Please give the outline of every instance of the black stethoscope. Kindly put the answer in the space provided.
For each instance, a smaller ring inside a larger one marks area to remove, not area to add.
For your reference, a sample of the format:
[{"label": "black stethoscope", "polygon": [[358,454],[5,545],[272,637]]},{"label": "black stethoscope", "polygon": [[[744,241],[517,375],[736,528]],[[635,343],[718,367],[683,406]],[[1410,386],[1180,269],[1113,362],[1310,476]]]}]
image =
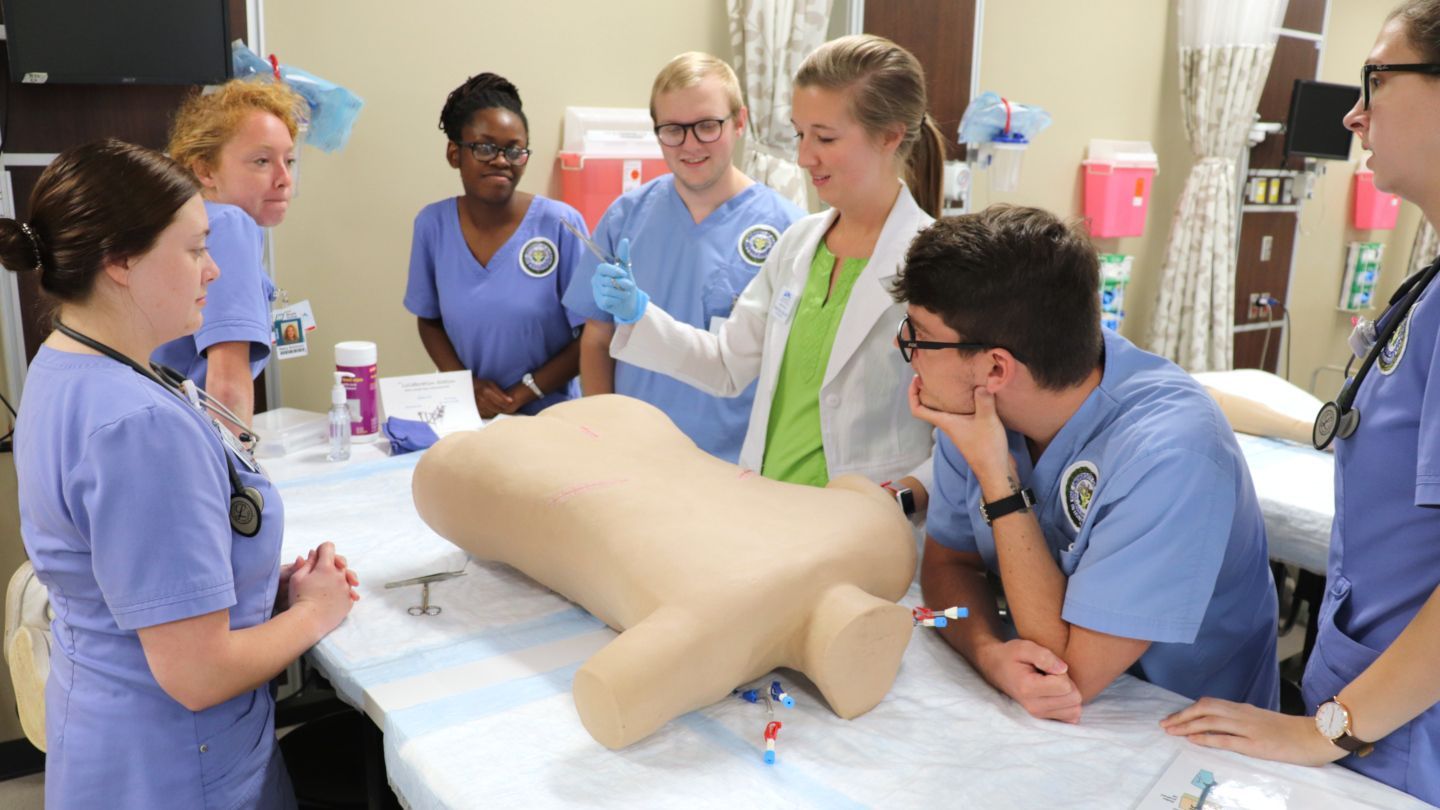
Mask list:
[{"label": "black stethoscope", "polygon": [[[1336,437],[1347,439],[1357,430],[1360,422],[1360,411],[1353,406],[1361,384],[1396,332],[1405,321],[1414,305],[1440,269],[1439,259],[1422,273],[1414,275],[1401,284],[1389,300],[1389,307],[1382,318],[1393,313],[1367,353],[1361,366],[1355,377],[1345,382],[1337,398],[1323,405],[1316,418],[1312,430],[1312,444],[1318,451],[1327,448]],[[1345,372],[1348,378],[1349,362]],[[1400,302],[1397,310],[1396,301]]]},{"label": "black stethoscope", "polygon": [[[231,490],[229,506],[229,519],[232,529],[242,536],[253,537],[260,532],[264,500],[257,488],[246,486],[241,479],[230,456],[230,452],[227,448],[224,453]],[[185,381],[177,370],[152,362],[148,369],[116,350],[66,326],[57,319],[54,324],[57,330],[74,340],[108,357],[129,367],[137,373],[155,382],[167,391],[176,395],[198,408],[203,407],[189,400],[177,380]],[[212,423],[217,431],[225,429],[212,419]]]}]

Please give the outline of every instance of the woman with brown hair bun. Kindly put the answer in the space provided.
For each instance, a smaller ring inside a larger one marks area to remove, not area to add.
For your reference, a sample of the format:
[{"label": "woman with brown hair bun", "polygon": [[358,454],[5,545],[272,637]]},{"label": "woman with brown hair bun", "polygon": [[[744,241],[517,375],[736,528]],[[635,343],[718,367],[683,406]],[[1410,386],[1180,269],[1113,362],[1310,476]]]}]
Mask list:
[{"label": "woman with brown hair bun", "polygon": [[41,287],[58,303],[54,329],[31,362],[16,427],[15,451],[22,536],[37,576],[49,591],[55,647],[45,691],[46,806],[60,808],[289,808],[296,803],[275,739],[270,679],[345,619],[358,581],[328,542],[290,565],[280,565],[284,510],[278,493],[239,443],[203,410],[192,388],[179,386],[147,362],[157,346],[201,328],[216,267],[205,248],[209,223],[199,184],[189,172],[157,152],[112,139],[66,150],[43,172],[33,192],[26,223],[0,218],[0,262],[12,271],[37,273]]}]

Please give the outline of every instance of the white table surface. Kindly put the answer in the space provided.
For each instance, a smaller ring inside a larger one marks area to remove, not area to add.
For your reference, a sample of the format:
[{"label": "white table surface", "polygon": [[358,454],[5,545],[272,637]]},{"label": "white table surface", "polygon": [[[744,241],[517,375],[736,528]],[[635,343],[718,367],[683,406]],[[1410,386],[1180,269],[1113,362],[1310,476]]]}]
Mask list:
[{"label": "white table surface", "polygon": [[[762,763],[765,709],[733,698],[678,718],[647,739],[616,753],[605,749],[583,731],[569,694],[574,671],[589,655],[616,635],[584,611],[500,563],[466,562],[466,554],[431,532],[414,512],[409,483],[417,455],[388,458],[381,445],[357,445],[350,461],[332,465],[319,447],[266,463],[285,500],[287,556],[332,539],[361,576],[361,599],[345,622],[310,653],[346,701],[364,710],[384,732],[384,754],[391,785],[411,808],[620,806],[733,807],[1133,807],[1187,743],[1161,733],[1156,723],[1187,700],[1125,675],[1087,708],[1078,726],[1035,720],[983,682],[936,634],[917,629],[890,694],[876,709],[850,722],[835,717],[804,678],[783,670],[778,675],[799,705],[774,711],[782,723],[775,766]],[[1334,794],[1338,806],[1425,807],[1421,803],[1336,765],[1315,769],[1246,761]],[[444,610],[438,617],[412,617],[405,610],[419,601],[419,587],[384,590],[384,582],[463,566],[467,575],[431,586],[431,600]],[[1222,770],[1228,754],[1205,752]]]}]

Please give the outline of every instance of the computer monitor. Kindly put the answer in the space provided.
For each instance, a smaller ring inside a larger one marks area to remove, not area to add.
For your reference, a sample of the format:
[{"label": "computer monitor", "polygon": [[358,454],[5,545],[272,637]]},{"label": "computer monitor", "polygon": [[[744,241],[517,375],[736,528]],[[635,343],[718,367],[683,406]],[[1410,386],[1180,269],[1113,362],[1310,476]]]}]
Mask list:
[{"label": "computer monitor", "polygon": [[232,75],[229,43],[232,38],[224,0],[2,0],[11,81],[25,83],[106,84],[207,84],[223,82]]},{"label": "computer monitor", "polygon": [[1293,88],[1285,139],[1285,157],[1297,156],[1336,160],[1349,160],[1353,134],[1344,125],[1343,118],[1356,104],[1361,92],[1358,86],[1336,84],[1307,80],[1296,80]]}]

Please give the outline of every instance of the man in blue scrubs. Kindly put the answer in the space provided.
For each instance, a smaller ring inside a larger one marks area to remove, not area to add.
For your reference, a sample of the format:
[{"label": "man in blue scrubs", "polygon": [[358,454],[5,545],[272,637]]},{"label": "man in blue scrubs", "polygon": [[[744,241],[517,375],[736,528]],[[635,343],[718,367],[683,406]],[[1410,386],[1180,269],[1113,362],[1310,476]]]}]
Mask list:
[{"label": "man in blue scrubs", "polygon": [[[1191,698],[1210,694],[1273,709],[1278,702],[1274,593],[1261,514],[1244,458],[1218,406],[1185,371],[1100,327],[1097,254],[1087,238],[1041,210],[998,206],[977,214],[941,220],[916,237],[894,293],[909,309],[897,340],[916,372],[910,391],[912,413],[940,429],[921,578],[927,605],[968,605],[971,619],[952,623],[943,635],[987,680],[1038,717],[1077,722],[1082,707],[1125,671]],[[986,572],[998,574],[1015,628],[1002,625]]]},{"label": "man in blue scrubs", "polygon": [[[736,299],[760,268],[782,232],[805,212],[735,168],[731,158],[748,119],[735,74],[726,63],[708,54],[688,53],[675,57],[657,76],[651,94],[651,113],[670,173],[627,193],[610,206],[595,230],[594,240],[613,256],[621,239],[628,239],[637,283],[656,303],[677,320],[709,330],[728,317]],[[564,295],[564,306],[587,317],[581,340],[581,382],[583,394],[617,393],[639,398],[660,408],[702,449],[727,461],[736,462],[749,421],[755,385],[736,398],[717,398],[666,375],[614,361],[608,351],[614,331],[613,318],[595,305],[590,282],[598,261],[587,254]]]}]

